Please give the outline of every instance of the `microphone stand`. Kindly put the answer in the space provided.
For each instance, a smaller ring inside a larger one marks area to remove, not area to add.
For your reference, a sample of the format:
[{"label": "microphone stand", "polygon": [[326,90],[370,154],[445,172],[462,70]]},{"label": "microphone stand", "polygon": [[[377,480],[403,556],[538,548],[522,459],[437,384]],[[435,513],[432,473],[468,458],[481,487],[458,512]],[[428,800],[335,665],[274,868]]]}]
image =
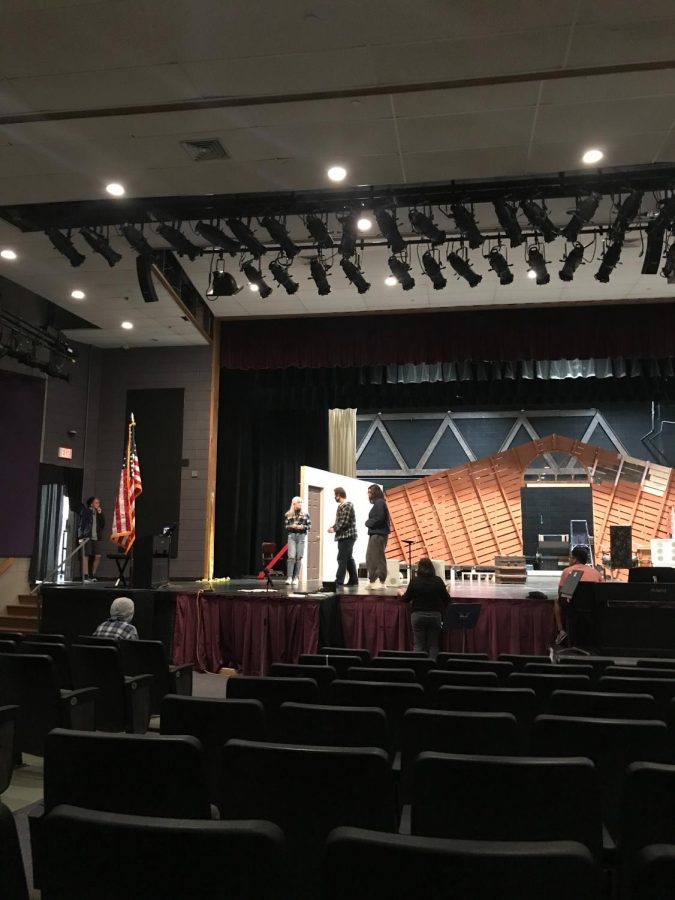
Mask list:
[{"label": "microphone stand", "polygon": [[418,542],[410,539],[403,539],[401,542],[408,545],[408,582],[410,582],[412,575],[412,546]]}]

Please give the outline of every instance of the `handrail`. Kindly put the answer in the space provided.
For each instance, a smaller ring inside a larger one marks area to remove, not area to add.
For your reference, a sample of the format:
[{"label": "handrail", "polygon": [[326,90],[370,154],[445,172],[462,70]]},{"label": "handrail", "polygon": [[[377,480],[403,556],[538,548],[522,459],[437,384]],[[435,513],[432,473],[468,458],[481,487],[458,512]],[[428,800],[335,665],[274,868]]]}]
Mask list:
[{"label": "handrail", "polygon": [[85,538],[80,540],[80,541],[73,551],[66,557],[41,581],[36,581],[35,587],[29,592],[33,594],[37,593],[42,585],[46,583],[50,583],[52,576],[56,574],[75,554],[81,551],[82,553],[82,558],[81,581],[84,582],[84,549],[86,545],[91,539],[89,538]]}]

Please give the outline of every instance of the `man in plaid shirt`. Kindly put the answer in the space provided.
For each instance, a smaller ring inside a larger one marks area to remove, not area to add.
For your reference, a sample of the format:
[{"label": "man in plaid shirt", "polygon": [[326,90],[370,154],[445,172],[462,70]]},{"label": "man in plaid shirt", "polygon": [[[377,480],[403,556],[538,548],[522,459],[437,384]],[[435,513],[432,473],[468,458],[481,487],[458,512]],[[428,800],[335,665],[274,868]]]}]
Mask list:
[{"label": "man in plaid shirt", "polygon": [[120,597],[114,600],[110,608],[110,617],[98,626],[93,636],[120,639],[139,640],[139,636],[136,627],[130,624],[135,612],[134,602],[130,598]]},{"label": "man in plaid shirt", "polygon": [[[338,544],[336,586],[354,586],[358,584],[358,574],[352,554],[357,535],[354,507],[352,503],[346,499],[346,492],[341,486],[334,489],[335,500],[338,504],[335,522],[327,531],[333,533]],[[345,583],[344,579],[347,572],[350,579]]]}]

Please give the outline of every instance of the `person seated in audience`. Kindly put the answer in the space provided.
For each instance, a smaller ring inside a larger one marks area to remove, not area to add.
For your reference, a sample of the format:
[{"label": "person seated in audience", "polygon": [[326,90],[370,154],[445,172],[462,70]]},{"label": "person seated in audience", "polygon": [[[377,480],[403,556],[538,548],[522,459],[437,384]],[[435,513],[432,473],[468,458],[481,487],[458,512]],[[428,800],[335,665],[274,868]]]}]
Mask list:
[{"label": "person seated in audience", "polygon": [[110,617],[99,625],[94,632],[94,636],[118,639],[138,640],[139,636],[136,628],[130,623],[133,618],[135,609],[134,602],[128,597],[119,597],[112,602],[110,609]]},{"label": "person seated in audience", "polygon": [[438,656],[443,616],[449,597],[445,583],[435,572],[433,564],[429,558],[421,558],[418,563],[416,575],[412,577],[406,591],[398,591],[403,600],[411,603],[411,619],[413,634],[414,650],[427,653],[434,661]]},{"label": "person seated in audience", "polygon": [[602,577],[598,571],[589,564],[589,550],[583,546],[577,546],[571,549],[570,558],[570,565],[562,571],[557,596],[554,602],[554,614],[557,631],[556,644],[558,645],[564,642],[568,637],[565,624],[567,601],[561,602],[560,591],[570,573],[578,570],[582,571],[581,581],[598,583],[602,581]]}]

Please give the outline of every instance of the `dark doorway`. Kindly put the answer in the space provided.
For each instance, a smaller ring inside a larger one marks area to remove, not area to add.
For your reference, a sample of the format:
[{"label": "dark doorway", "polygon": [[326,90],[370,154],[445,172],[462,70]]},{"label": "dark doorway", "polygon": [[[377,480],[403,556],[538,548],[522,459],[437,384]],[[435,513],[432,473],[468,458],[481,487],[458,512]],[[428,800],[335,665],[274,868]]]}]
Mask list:
[{"label": "dark doorway", "polygon": [[536,555],[539,534],[552,534],[569,535],[570,523],[572,519],[585,519],[588,524],[589,534],[593,535],[593,522],[592,493],[590,485],[571,485],[561,484],[554,486],[534,483],[521,488],[522,531],[524,554],[528,557]]}]

